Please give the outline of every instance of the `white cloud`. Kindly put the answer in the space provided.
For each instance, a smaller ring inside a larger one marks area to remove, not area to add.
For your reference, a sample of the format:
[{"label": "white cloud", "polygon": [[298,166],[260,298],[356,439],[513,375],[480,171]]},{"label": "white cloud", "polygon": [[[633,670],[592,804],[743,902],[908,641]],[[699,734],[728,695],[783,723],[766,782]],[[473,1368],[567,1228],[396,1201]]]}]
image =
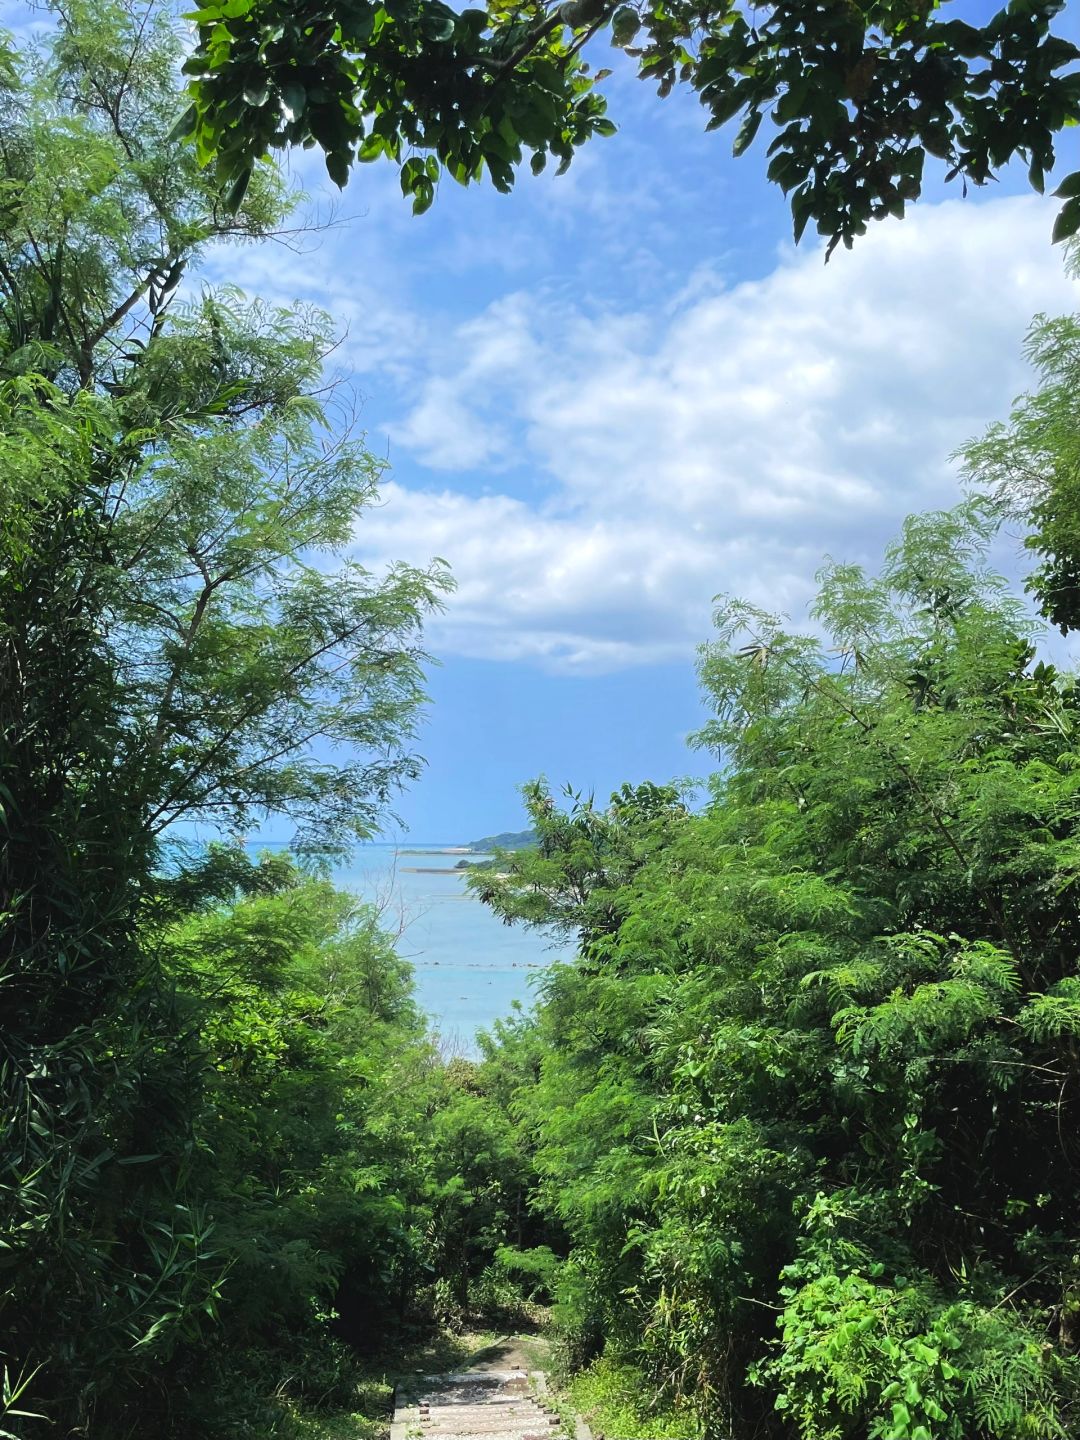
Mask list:
[{"label": "white cloud", "polygon": [[[707,632],[711,596],[722,589],[789,610],[803,606],[825,552],[873,563],[906,512],[955,503],[959,489],[947,455],[1005,409],[1027,380],[1020,345],[1033,313],[1075,307],[1076,293],[1048,239],[1053,207],[1031,198],[917,207],[903,222],[883,225],[824,267],[820,249],[783,253],[767,277],[729,287],[701,274],[679,292],[658,272],[652,309],[628,314],[545,293],[521,292],[501,299],[433,345],[413,385],[415,400],[390,431],[396,445],[441,474],[436,488],[396,485],[358,532],[358,550],[368,558],[446,556],[458,576],[459,592],[433,638],[437,648],[501,658],[532,657],[555,667],[606,668],[684,653]],[[478,480],[514,493],[475,495]]]}]

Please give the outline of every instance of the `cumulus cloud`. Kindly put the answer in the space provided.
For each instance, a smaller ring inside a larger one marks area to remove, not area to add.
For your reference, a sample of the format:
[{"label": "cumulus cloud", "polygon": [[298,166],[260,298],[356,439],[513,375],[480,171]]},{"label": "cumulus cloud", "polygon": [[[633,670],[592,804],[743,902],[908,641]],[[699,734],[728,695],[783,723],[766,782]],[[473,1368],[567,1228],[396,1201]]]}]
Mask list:
[{"label": "cumulus cloud", "polygon": [[684,654],[707,633],[711,596],[723,590],[798,613],[811,593],[814,573],[826,552],[872,564],[907,512],[955,503],[960,491],[948,455],[1005,410],[1027,380],[1020,345],[1033,313],[1074,308],[1077,295],[1049,241],[1050,206],[1028,198],[917,207],[904,222],[884,225],[824,266],[820,249],[781,253],[767,277],[730,286],[705,274],[674,294],[658,272],[653,306],[630,313],[524,290],[500,299],[429,347],[412,384],[413,400],[390,430],[395,445],[414,461],[408,485],[390,486],[386,504],[358,527],[357,549],[366,559],[444,555],[455,569],[460,589],[437,633],[438,647],[470,655],[535,659],[556,668],[609,668]]}]

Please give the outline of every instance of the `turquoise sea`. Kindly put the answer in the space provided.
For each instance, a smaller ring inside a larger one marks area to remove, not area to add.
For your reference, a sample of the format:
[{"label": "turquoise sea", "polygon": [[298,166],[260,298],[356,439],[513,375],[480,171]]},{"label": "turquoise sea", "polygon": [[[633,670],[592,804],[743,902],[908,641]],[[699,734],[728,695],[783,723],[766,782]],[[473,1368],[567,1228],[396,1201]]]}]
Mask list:
[{"label": "turquoise sea", "polygon": [[[462,872],[453,869],[461,853],[445,853],[453,847],[410,843],[401,845],[373,843],[358,846],[347,863],[333,871],[334,882],[382,908],[383,927],[399,935],[397,951],[414,966],[418,1000],[448,1049],[473,1053],[475,1032],[509,1013],[514,1000],[528,1006],[533,994],[532,982],[548,965],[571,955],[570,945],[538,932],[507,926],[468,892]],[[488,858],[470,854],[470,860]]]}]

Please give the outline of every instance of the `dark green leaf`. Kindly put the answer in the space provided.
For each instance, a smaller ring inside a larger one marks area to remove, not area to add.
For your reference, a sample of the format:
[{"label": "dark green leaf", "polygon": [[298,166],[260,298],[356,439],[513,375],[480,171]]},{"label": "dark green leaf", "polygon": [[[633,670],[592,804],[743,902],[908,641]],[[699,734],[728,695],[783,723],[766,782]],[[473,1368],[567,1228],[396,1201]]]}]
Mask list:
[{"label": "dark green leaf", "polygon": [[169,143],[175,143],[187,139],[193,135],[197,126],[198,116],[197,108],[193,103],[176,122],[170,131],[167,139]]},{"label": "dark green leaf", "polygon": [[297,81],[288,81],[281,86],[281,94],[283,102],[294,118],[298,118],[304,113],[307,103],[307,92],[305,87]]},{"label": "dark green leaf", "polygon": [[1067,200],[1057,217],[1053,228],[1052,237],[1053,244],[1070,238],[1075,235],[1080,228],[1080,195]]},{"label": "dark green leaf", "polygon": [[251,180],[254,167],[247,165],[233,179],[225,197],[224,204],[227,213],[234,214],[239,212]]},{"label": "dark green leaf", "polygon": [[[350,151],[328,151],[325,158],[326,167],[329,177],[339,189],[343,189],[347,184],[350,172],[352,155]],[[367,158],[361,150],[361,158]]]},{"label": "dark green leaf", "polygon": [[748,114],[737,134],[733,146],[733,153],[736,157],[740,156],[748,149],[756,135],[762,120],[762,113],[760,110]]}]

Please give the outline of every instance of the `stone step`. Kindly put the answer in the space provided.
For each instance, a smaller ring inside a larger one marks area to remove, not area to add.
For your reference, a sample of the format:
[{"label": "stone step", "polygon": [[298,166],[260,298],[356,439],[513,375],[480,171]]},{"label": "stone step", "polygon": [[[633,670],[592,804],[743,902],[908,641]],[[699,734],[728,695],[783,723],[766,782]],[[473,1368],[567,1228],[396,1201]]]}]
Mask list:
[{"label": "stone step", "polygon": [[390,1440],[552,1440],[560,1420],[537,1401],[530,1388],[528,1373],[521,1370],[503,1371],[466,1371],[437,1376],[418,1375],[400,1383]]},{"label": "stone step", "polygon": [[495,1433],[502,1429],[514,1429],[527,1428],[542,1429],[548,1426],[549,1418],[544,1412],[534,1411],[492,1416],[471,1414],[443,1413],[431,1417],[421,1416],[419,1422],[425,1433],[438,1434],[457,1428]]},{"label": "stone step", "polygon": [[441,1420],[451,1419],[472,1420],[487,1424],[518,1418],[528,1418],[545,1417],[548,1412],[537,1403],[529,1400],[520,1400],[512,1403],[483,1405],[465,1403],[416,1407],[422,1419]]},{"label": "stone step", "polygon": [[519,1415],[528,1415],[537,1413],[542,1409],[536,1403],[526,1399],[505,1402],[491,1402],[484,1404],[465,1402],[454,1404],[436,1404],[426,1405],[422,1403],[416,1407],[422,1415],[429,1413],[432,1417],[450,1415],[478,1418],[488,1421]]},{"label": "stone step", "polygon": [[421,1427],[423,1437],[447,1437],[466,1432],[470,1434],[496,1436],[516,1434],[525,1432],[551,1434],[557,1422],[549,1422],[547,1417],[522,1417],[515,1420],[509,1420],[496,1424],[488,1424],[475,1420],[464,1419],[449,1421],[443,1424]]},{"label": "stone step", "polygon": [[536,1398],[530,1391],[502,1390],[495,1392],[478,1392],[469,1387],[462,1386],[452,1391],[425,1391],[417,1393],[417,1403],[445,1407],[465,1405],[479,1408],[532,1403]]},{"label": "stone step", "polygon": [[[473,1430],[467,1427],[460,1430],[441,1430],[441,1440],[451,1435],[456,1440],[549,1440],[551,1431],[546,1428],[540,1430],[535,1425],[532,1429],[524,1427],[506,1427],[501,1430]],[[395,1436],[393,1425],[390,1429],[390,1436]],[[425,1430],[423,1434],[429,1433]]]},{"label": "stone step", "polygon": [[527,1376],[520,1374],[506,1380],[488,1381],[486,1374],[479,1380],[472,1380],[461,1377],[437,1381],[429,1377],[417,1377],[415,1381],[403,1382],[398,1389],[403,1400],[412,1403],[424,1402],[444,1404],[461,1403],[479,1404],[498,1403],[532,1398]]}]

